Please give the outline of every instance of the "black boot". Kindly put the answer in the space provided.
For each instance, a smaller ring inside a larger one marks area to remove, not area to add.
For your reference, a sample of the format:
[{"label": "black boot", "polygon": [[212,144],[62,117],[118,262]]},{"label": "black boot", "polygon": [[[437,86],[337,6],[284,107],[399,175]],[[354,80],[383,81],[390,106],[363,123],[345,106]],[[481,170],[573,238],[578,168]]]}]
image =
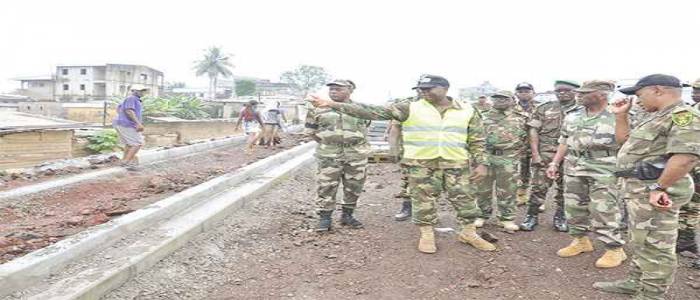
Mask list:
[{"label": "black boot", "polygon": [[679,253],[686,251],[693,253],[697,255],[698,254],[698,247],[696,242],[694,230],[685,228],[687,229],[680,229],[678,232],[678,237],[676,247],[676,252]]},{"label": "black boot", "polygon": [[560,232],[567,232],[568,230],[568,226],[566,222],[565,214],[562,208],[558,208],[554,216],[553,221],[553,225],[555,229],[556,230]]},{"label": "black boot", "polygon": [[524,231],[533,231],[534,229],[538,224],[538,216],[535,214],[527,214],[523,223],[519,225],[520,229]]},{"label": "black boot", "polygon": [[690,268],[692,268],[700,270],[700,258],[697,259],[693,262],[692,262],[690,266],[692,267]]},{"label": "black boot", "polygon": [[345,226],[349,226],[356,229],[358,228],[362,228],[363,224],[359,221],[353,217],[353,215],[354,209],[345,207],[343,207],[342,210],[341,220],[340,221],[341,225]]},{"label": "black boot", "polygon": [[331,215],[332,215],[332,211],[323,211],[319,212],[319,223],[315,231],[319,232],[330,231],[332,222]]},{"label": "black boot", "polygon": [[409,219],[412,215],[412,207],[411,202],[410,200],[406,200],[402,202],[402,206],[401,209],[394,217],[396,221],[404,221]]}]

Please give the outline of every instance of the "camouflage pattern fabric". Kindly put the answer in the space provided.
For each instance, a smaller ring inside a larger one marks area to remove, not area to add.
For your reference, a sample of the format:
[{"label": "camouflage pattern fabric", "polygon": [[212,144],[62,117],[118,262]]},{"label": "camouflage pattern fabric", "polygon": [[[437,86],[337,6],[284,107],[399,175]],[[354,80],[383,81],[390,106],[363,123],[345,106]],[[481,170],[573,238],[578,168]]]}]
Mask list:
[{"label": "camouflage pattern fabric", "polygon": [[469,181],[469,168],[452,168],[444,169],[420,167],[422,166],[408,166],[410,191],[412,202],[412,218],[414,224],[421,225],[436,225],[438,221],[436,203],[441,193],[445,192],[448,200],[455,209],[457,216],[457,220],[460,225],[465,225],[472,224],[479,213],[474,196],[473,186]]},{"label": "camouflage pattern fabric", "polygon": [[315,154],[318,169],[317,176],[317,197],[316,202],[318,212],[325,211],[331,211],[335,209],[335,196],[341,180],[343,185],[343,206],[354,208],[364,185],[366,174],[367,155],[371,149],[366,138],[368,121],[343,114],[331,109],[324,109],[310,108],[307,113],[305,128],[305,133],[318,141]]},{"label": "camouflage pattern fabric", "polygon": [[[521,159],[519,165],[519,171],[518,189],[527,189],[531,186],[530,182],[531,178],[531,171],[530,167],[531,161],[531,151],[528,149]],[[515,105],[515,109],[526,114],[529,122],[535,107],[541,104],[533,99],[527,108],[527,109],[519,104]]]},{"label": "camouflage pattern fabric", "polygon": [[526,121],[527,117],[524,113],[512,109],[502,110],[494,108],[484,113],[483,123],[486,134],[486,149],[491,152],[487,156],[489,160],[488,176],[478,183],[478,188],[476,196],[481,213],[482,218],[489,219],[492,213],[494,184],[497,203],[501,221],[512,221],[515,217],[515,207],[519,160],[526,151],[527,143]]},{"label": "camouflage pattern fabric", "polygon": [[[674,204],[669,210],[663,211],[655,209],[648,203],[648,193],[645,188],[656,180],[645,181],[634,178],[622,178],[623,199],[628,205],[630,224],[630,242],[633,252],[631,278],[640,280],[642,287],[641,293],[645,297],[655,299],[663,299],[663,295],[672,283],[677,263],[675,248],[678,235],[679,213],[680,207],[689,202],[694,193],[693,182],[690,175],[686,175],[666,190]],[[700,113],[680,102],[655,113],[642,121],[631,131],[628,139],[619,151],[617,164],[620,169],[630,169],[637,161],[648,161],[653,162],[663,160],[667,154],[678,153],[694,154],[700,156]],[[678,122],[674,116],[690,116],[689,121]]]},{"label": "camouflage pattern fabric", "polygon": [[[558,139],[560,135],[564,117],[567,111],[572,110],[576,105],[575,101],[564,102],[556,101],[552,101],[543,104],[537,107],[528,122],[528,126],[536,131],[539,138],[539,153],[543,164],[531,166],[531,194],[528,203],[528,215],[539,215],[539,208],[545,201],[548,190],[553,183],[556,182],[554,198],[557,208],[563,210],[564,206],[563,187],[563,176],[553,180],[546,176],[546,170],[549,164],[553,159],[559,144]],[[558,171],[563,175],[563,167]]]},{"label": "camouflage pattern fabric", "polygon": [[333,211],[336,207],[336,201],[335,197],[340,183],[342,182],[343,190],[343,201],[342,206],[353,209],[356,207],[357,201],[363,189],[366,177],[367,158],[349,160],[330,158],[317,158],[317,197],[316,202],[317,208],[317,212],[326,211]]},{"label": "camouflage pattern fabric", "polygon": [[[681,207],[679,214],[679,230],[690,236],[695,235],[700,223],[700,166],[696,166],[693,170],[691,175],[695,184],[694,189],[694,193],[689,203]],[[700,112],[700,103],[696,103],[691,106]],[[700,84],[700,79],[695,82]]]},{"label": "camouflage pattern fabric", "polygon": [[565,211],[569,226],[569,234],[573,236],[580,236],[585,235],[587,231],[593,231],[608,248],[620,247],[625,243],[620,232],[622,217],[617,198],[617,179],[614,175],[618,146],[615,140],[615,115],[606,110],[594,115],[588,115],[586,108],[580,107],[566,114],[561,131],[559,142],[567,145],[567,152],[564,165],[564,193]]},{"label": "camouflage pattern fabric", "polygon": [[473,105],[480,113],[484,114],[484,113],[492,108],[490,104],[486,102],[484,103],[475,102]]}]

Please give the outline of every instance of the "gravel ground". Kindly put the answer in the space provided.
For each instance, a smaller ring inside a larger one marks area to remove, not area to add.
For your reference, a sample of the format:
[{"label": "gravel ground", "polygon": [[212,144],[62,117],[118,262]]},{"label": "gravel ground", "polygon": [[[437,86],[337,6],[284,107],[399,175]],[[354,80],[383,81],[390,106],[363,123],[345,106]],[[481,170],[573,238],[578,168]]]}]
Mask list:
[{"label": "gravel ground", "polygon": [[[394,222],[392,216],[400,202],[391,196],[397,192],[398,170],[394,165],[380,164],[369,167],[369,178],[356,216],[365,223],[365,229],[353,230],[336,226],[332,233],[320,234],[311,231],[316,222],[313,212],[314,192],[313,168],[308,168],[269,191],[220,223],[217,227],[199,236],[155,266],[106,296],[105,299],[417,299],[628,299],[623,297],[601,293],[590,288],[594,281],[622,278],[626,271],[626,266],[610,270],[597,270],[592,264],[602,253],[602,246],[598,244],[596,252],[567,259],[557,257],[555,251],[571,241],[566,234],[554,232],[551,228],[551,209],[541,218],[542,224],[535,232],[508,234],[489,224],[485,229],[499,238],[499,251],[491,253],[480,252],[456,242],[452,232],[438,234],[438,252],[430,256],[416,251],[417,229],[408,222]],[[700,283],[700,272],[681,266],[668,299],[698,299],[700,291],[690,285]],[[440,228],[456,228],[453,211],[445,201],[440,204]]]}]

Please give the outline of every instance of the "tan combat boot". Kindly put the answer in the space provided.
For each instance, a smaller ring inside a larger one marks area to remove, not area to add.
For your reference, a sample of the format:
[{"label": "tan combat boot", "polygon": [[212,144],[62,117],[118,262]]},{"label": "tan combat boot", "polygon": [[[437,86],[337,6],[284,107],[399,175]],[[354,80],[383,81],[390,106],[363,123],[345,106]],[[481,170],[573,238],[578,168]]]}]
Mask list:
[{"label": "tan combat boot", "polygon": [[616,267],[621,265],[623,261],[627,259],[627,257],[622,247],[617,248],[609,249],[596,261],[595,266],[599,268],[611,268]]},{"label": "tan combat boot", "polygon": [[578,255],[584,252],[590,252],[594,251],[593,245],[592,245],[590,240],[585,236],[577,237],[572,241],[570,245],[559,250],[558,249],[557,255],[561,257],[570,257]]},{"label": "tan combat boot", "polygon": [[514,221],[503,221],[502,220],[501,225],[505,230],[510,231],[517,231],[520,229],[518,225],[516,225]]},{"label": "tan combat boot", "polygon": [[418,251],[425,253],[435,253],[436,251],[435,237],[434,235],[433,226],[429,225],[419,226],[420,232],[420,237],[418,247]]},{"label": "tan combat boot", "polygon": [[480,250],[485,251],[492,251],[496,250],[496,246],[483,239],[476,233],[476,228],[475,224],[471,224],[465,226],[459,234],[458,239],[459,241],[470,245]]},{"label": "tan combat boot", "polygon": [[516,205],[518,206],[522,206],[527,204],[528,202],[528,196],[527,189],[519,188],[518,188],[516,192]]}]

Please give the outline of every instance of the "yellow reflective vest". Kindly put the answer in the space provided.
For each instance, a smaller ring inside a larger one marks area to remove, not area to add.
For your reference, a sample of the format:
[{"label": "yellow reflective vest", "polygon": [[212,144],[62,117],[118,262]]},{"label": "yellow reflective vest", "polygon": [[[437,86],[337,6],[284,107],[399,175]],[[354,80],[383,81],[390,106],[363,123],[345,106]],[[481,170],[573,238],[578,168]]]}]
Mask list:
[{"label": "yellow reflective vest", "polygon": [[469,155],[467,148],[468,128],[469,123],[474,114],[473,106],[460,102],[461,109],[448,109],[442,116],[436,108],[424,99],[410,103],[409,118],[402,123],[403,144],[404,152],[403,157],[407,159],[427,160],[438,158],[449,160],[467,160]]}]

